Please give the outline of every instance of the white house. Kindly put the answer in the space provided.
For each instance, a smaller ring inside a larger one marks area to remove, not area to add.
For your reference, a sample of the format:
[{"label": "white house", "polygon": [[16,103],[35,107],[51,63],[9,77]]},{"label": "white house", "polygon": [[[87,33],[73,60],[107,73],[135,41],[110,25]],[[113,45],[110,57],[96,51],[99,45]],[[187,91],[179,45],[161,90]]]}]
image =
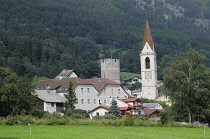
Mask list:
[{"label": "white house", "polygon": [[110,98],[128,98],[129,96],[129,94],[124,90],[120,84],[108,79],[104,78],[94,78],[92,79],[84,79],[84,81],[88,83],[93,85],[98,92],[97,97],[98,95],[98,100],[100,105],[107,105],[105,104],[110,103]]},{"label": "white house", "polygon": [[130,84],[141,83],[141,78],[140,78],[136,76],[131,76],[133,77],[128,77],[122,80],[124,82],[122,83]]},{"label": "white house", "polygon": [[63,71],[62,71],[57,75],[55,79],[58,78],[60,79],[65,78],[77,77],[78,79],[78,75],[76,74],[74,70],[69,70],[63,69]]},{"label": "white house", "polygon": [[131,95],[136,98],[142,98],[142,90],[143,89],[139,88],[137,89],[136,89],[132,91],[131,90]]},{"label": "white house", "polygon": [[64,103],[66,102],[66,98],[56,93],[47,91],[48,90],[36,90],[36,94],[38,98],[38,102],[36,107],[41,110],[51,112],[49,113],[58,112],[61,110],[64,110],[63,102]]}]

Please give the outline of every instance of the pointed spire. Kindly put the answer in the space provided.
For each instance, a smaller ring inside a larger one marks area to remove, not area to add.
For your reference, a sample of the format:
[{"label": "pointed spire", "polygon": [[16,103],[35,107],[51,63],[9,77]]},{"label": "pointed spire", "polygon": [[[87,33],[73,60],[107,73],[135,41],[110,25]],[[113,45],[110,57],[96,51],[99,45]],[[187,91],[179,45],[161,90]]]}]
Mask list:
[{"label": "pointed spire", "polygon": [[152,37],[150,30],[149,23],[148,25],[148,20],[146,20],[146,25],[144,33],[144,37],[142,43],[142,51],[144,47],[147,41],[147,43],[148,43],[152,50],[154,50],[154,45]]}]

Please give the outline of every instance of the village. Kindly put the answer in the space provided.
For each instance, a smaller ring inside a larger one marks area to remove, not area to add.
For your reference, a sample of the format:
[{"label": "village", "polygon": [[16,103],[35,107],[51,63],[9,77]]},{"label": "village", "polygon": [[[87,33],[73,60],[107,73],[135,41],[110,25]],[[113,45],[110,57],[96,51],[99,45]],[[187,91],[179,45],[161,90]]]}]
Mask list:
[{"label": "village", "polygon": [[[119,59],[104,59],[100,60],[101,68],[101,78],[81,79],[77,75],[76,71],[64,69],[53,79],[39,81],[35,84],[36,90],[35,90],[38,97],[38,103],[36,107],[40,110],[46,111],[50,113],[59,112],[64,109],[64,103],[67,101],[64,94],[67,93],[67,89],[70,81],[73,85],[73,88],[76,94],[77,101],[75,105],[76,109],[86,110],[88,113],[91,119],[97,116],[103,116],[107,114],[110,106],[113,99],[117,102],[117,105],[120,110],[120,113],[124,119],[133,116],[143,116],[150,120],[154,120],[156,121],[160,120],[160,113],[164,111],[163,107],[158,103],[141,103],[141,98],[145,98],[154,100],[159,101],[163,101],[170,105],[169,99],[166,97],[158,93],[158,88],[161,84],[161,81],[157,81],[157,75],[156,54],[154,49],[154,45],[148,22],[147,20],[144,34],[144,38],[142,44],[142,50],[140,54],[141,64],[141,78],[133,76],[134,77],[129,77],[120,81],[120,64]],[[126,84],[133,84],[137,82],[142,83],[142,88],[132,91],[120,85],[120,82],[124,82]]]}]

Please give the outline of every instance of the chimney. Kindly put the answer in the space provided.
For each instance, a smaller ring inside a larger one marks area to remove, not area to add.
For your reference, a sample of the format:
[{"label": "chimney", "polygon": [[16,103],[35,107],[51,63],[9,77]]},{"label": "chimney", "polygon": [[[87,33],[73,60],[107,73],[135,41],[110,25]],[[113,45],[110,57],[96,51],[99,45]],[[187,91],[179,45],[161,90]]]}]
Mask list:
[{"label": "chimney", "polygon": [[49,90],[49,86],[47,84],[46,88],[46,92],[49,93],[50,93]]}]

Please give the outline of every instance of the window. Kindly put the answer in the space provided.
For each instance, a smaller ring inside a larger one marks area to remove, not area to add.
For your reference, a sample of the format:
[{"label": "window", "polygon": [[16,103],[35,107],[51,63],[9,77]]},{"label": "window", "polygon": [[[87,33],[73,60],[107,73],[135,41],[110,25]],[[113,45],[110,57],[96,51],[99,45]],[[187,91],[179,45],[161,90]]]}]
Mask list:
[{"label": "window", "polygon": [[146,57],[145,61],[146,67],[146,69],[150,69],[150,61],[149,57]]},{"label": "window", "polygon": [[106,105],[106,100],[104,100],[104,105]]},{"label": "window", "polygon": [[81,88],[81,93],[83,93],[83,88]]},{"label": "window", "polygon": [[99,112],[97,112],[96,115],[99,116]]},{"label": "window", "polygon": [[106,89],[104,87],[104,94],[106,94]]},{"label": "window", "polygon": [[88,104],[90,104],[90,99],[88,99]]},{"label": "window", "polygon": [[112,88],[112,93],[113,95],[114,91]]},{"label": "window", "polygon": [[81,104],[84,104],[84,99],[81,99]]},{"label": "window", "polygon": [[96,99],[95,100],[94,98],[93,103],[96,104]]},{"label": "window", "polygon": [[118,93],[120,94],[120,89],[118,89]]},{"label": "window", "polygon": [[89,88],[87,88],[87,93],[89,93]]},{"label": "window", "polygon": [[54,103],[51,103],[51,107],[54,107]]}]

